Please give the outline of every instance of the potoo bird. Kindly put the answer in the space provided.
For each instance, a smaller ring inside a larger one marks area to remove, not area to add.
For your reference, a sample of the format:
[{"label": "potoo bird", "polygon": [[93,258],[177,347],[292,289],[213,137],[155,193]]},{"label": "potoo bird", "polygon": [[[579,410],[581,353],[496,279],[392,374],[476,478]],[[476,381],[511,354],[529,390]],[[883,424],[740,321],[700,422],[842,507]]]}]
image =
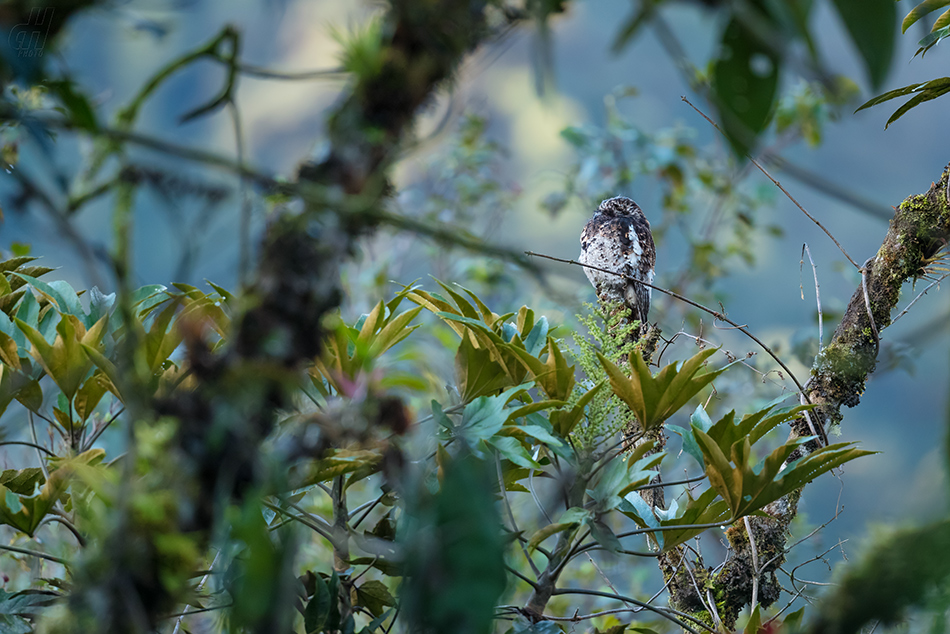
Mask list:
[{"label": "potoo bird", "polygon": [[655,248],[649,222],[640,207],[632,199],[620,196],[604,200],[584,227],[580,239],[581,244],[580,263],[621,274],[617,275],[585,267],[585,274],[594,287],[601,303],[624,304],[631,310],[631,321],[639,320],[646,326],[651,300],[651,288],[636,283],[626,278],[652,283],[654,278]]}]

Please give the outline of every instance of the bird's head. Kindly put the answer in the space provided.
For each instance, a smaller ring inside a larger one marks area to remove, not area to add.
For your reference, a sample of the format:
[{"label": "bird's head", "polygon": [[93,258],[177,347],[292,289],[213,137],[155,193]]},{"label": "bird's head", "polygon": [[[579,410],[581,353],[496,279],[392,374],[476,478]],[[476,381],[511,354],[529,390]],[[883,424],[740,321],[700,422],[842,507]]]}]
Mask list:
[{"label": "bird's head", "polygon": [[598,212],[610,216],[629,216],[638,213],[643,213],[637,203],[631,199],[623,196],[619,196],[604,200],[599,206]]}]

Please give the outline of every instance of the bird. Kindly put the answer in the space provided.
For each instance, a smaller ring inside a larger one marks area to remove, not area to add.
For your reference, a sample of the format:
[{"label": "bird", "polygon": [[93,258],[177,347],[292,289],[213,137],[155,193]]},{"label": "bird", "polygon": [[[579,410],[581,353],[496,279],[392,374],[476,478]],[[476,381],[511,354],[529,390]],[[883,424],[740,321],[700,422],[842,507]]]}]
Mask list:
[{"label": "bird", "polygon": [[633,279],[652,284],[654,278],[656,253],[650,225],[643,211],[635,201],[622,195],[603,200],[585,226],[580,236],[581,248],[579,263],[583,265],[586,276],[595,289],[602,306],[626,306],[630,311],[629,322],[640,320],[642,331],[646,327],[651,301],[651,288],[637,283]]}]

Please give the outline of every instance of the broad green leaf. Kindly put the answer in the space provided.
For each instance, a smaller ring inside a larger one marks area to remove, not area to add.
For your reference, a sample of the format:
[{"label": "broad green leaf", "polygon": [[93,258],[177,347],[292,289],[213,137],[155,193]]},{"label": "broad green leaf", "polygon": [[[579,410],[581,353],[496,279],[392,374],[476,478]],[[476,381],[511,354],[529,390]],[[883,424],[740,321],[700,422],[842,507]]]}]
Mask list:
[{"label": "broad green leaf", "polygon": [[546,342],[549,330],[549,325],[547,319],[543,316],[535,322],[528,335],[524,340],[525,349],[529,354],[537,356],[543,349],[544,343]]},{"label": "broad green leaf", "polygon": [[704,362],[718,349],[705,349],[695,355],[678,368],[676,363],[665,366],[654,378],[640,355],[630,354],[631,376],[627,376],[608,359],[598,352],[597,355],[609,378],[612,390],[631,410],[647,431],[661,424],[681,408],[730,366],[699,374]]},{"label": "broad green leaf", "polygon": [[891,65],[896,37],[895,24],[897,17],[895,1],[891,0],[833,0],[833,3],[846,27],[856,48],[863,59],[872,87],[877,88],[883,83]]},{"label": "broad green leaf", "polygon": [[950,36],[950,26],[943,25],[939,28],[935,28],[932,32],[920,40],[918,44],[920,48],[916,51],[915,56],[919,54],[923,55],[942,40]]},{"label": "broad green leaf", "polygon": [[531,553],[550,536],[566,531],[576,529],[585,518],[581,518],[576,521],[561,521],[557,523],[551,524],[535,532],[529,539],[527,546],[528,552]]},{"label": "broad green leaf", "polygon": [[15,340],[10,336],[4,332],[0,331],[0,361],[7,366],[17,371],[21,370],[21,365],[19,355],[19,349]]},{"label": "broad green leaf", "polygon": [[496,448],[501,455],[506,459],[519,466],[530,469],[542,470],[542,466],[533,459],[528,451],[517,438],[507,436],[495,436],[485,441]]},{"label": "broad green leaf", "polygon": [[365,582],[356,588],[357,603],[367,609],[376,617],[382,615],[386,607],[391,607],[396,605],[396,601],[385,584],[381,581],[377,580],[370,580]]},{"label": "broad green leaf", "polygon": [[382,455],[379,451],[356,449],[330,449],[324,457],[308,466],[306,472],[299,477],[294,483],[294,488],[301,488],[332,479],[339,476],[352,473],[370,467],[375,467],[381,463]]},{"label": "broad green leaf", "polygon": [[911,10],[904,18],[901,25],[901,32],[904,33],[915,23],[924,16],[940,8],[950,5],[950,0],[924,0]]},{"label": "broad green leaf", "polygon": [[460,394],[463,402],[470,402],[476,398],[493,394],[511,385],[510,377],[503,367],[493,359],[492,353],[484,348],[476,348],[468,335],[463,335],[455,360],[457,381]]},{"label": "broad green leaf", "polygon": [[[670,427],[670,431],[679,435],[683,438],[683,451],[695,459],[701,466],[705,467],[703,456],[701,451],[697,444],[694,436],[689,428]],[[702,405],[697,406],[690,418],[690,423],[692,427],[696,427],[704,431],[708,431],[713,424],[711,420]]]},{"label": "broad green leaf", "polygon": [[[27,409],[35,413],[39,411],[42,406],[43,400],[43,396],[42,389],[38,380],[29,380],[27,376],[27,383],[17,382],[14,390],[15,398]],[[4,369],[3,378],[5,379],[13,373],[7,372]]]},{"label": "broad green leaf", "polygon": [[788,442],[774,450],[757,466],[749,464],[752,443],[760,437],[764,429],[793,417],[804,408],[798,407],[764,418],[768,408],[745,418],[737,424],[733,424],[734,416],[732,412],[711,427],[708,434],[695,426],[692,431],[703,455],[710,484],[728,504],[734,519],[750,514],[802,486],[819,475],[843,463],[874,452],[859,450],[846,443],[823,447],[790,464],[784,464],[790,455],[811,438],[801,438]]},{"label": "broad green leaf", "polygon": [[87,331],[81,321],[75,315],[63,314],[56,328],[57,335],[52,344],[48,343],[41,333],[18,318],[16,323],[32,345],[30,352],[70,401],[74,395],[92,366],[92,363],[83,346],[95,348],[100,344],[106,324],[106,318],[102,318]]},{"label": "broad green leaf", "polygon": [[550,399],[565,401],[569,398],[575,383],[574,373],[576,367],[568,364],[560,348],[552,337],[547,338],[546,357],[544,361],[521,348],[512,347],[510,348],[518,357],[530,374],[532,378]]},{"label": "broad green leaf", "polygon": [[0,634],[30,634],[35,631],[30,621],[35,621],[43,613],[41,609],[62,601],[61,597],[52,592],[30,589],[14,593],[8,593],[0,588]]},{"label": "broad green leaf", "polygon": [[331,610],[331,605],[333,598],[330,594],[327,584],[319,574],[315,574],[314,593],[304,610],[304,622],[306,634],[317,634],[323,631]]},{"label": "broad green leaf", "polygon": [[941,30],[950,26],[950,8],[938,17],[933,26],[932,31],[937,31]]},{"label": "broad green leaf", "polygon": [[481,461],[464,453],[443,463],[444,472],[439,491],[429,495],[416,495],[399,522],[405,522],[402,547],[406,573],[400,587],[400,614],[406,617],[407,631],[446,632],[489,632],[493,626],[498,598],[506,588],[505,539],[498,529],[501,521],[496,500],[497,476],[494,461]]},{"label": "broad green leaf", "polygon": [[73,401],[73,406],[82,423],[85,423],[107,390],[109,382],[100,370],[88,378],[78,390]]},{"label": "broad green leaf", "polygon": [[102,373],[107,381],[105,387],[117,397],[120,401],[124,400],[120,391],[121,382],[117,367],[96,347],[86,344],[81,344],[86,354]]},{"label": "broad green leaf", "polygon": [[595,516],[588,519],[587,524],[590,530],[592,536],[595,541],[609,551],[616,553],[622,551],[622,545],[619,539],[606,523],[600,518]]},{"label": "broad green leaf", "polygon": [[572,409],[568,410],[556,410],[550,413],[550,419],[556,433],[565,439],[584,417],[586,407],[597,393],[603,388],[606,383],[602,381],[586,392],[580,399]]},{"label": "broad green leaf", "polygon": [[[75,297],[75,292],[69,287],[66,294],[61,293],[58,289],[34,277],[17,272],[12,273],[27,282],[43,295],[54,302],[60,312],[77,315],[77,313],[70,309],[78,309],[77,317],[84,314],[79,303],[78,297]],[[72,291],[73,298],[68,297],[69,293],[68,291]]]},{"label": "broad green leaf", "polygon": [[760,34],[752,31],[739,18],[733,18],[725,28],[720,43],[722,53],[714,63],[711,81],[716,104],[719,110],[724,131],[737,156],[743,157],[753,150],[758,136],[765,128],[770,118],[777,90],[781,60],[774,48],[762,42]]},{"label": "broad green leaf", "polygon": [[407,325],[421,312],[422,307],[416,307],[400,314],[394,318],[387,320],[379,331],[372,339],[369,353],[370,357],[377,357],[410,335],[419,325],[411,326]]},{"label": "broad green leaf", "polygon": [[462,414],[462,419],[459,425],[452,428],[452,433],[457,437],[465,440],[471,447],[481,440],[486,440],[498,433],[510,416],[504,405],[517,393],[524,390],[526,386],[516,386],[496,396],[488,397],[479,397],[464,407]]},{"label": "broad green leaf", "polygon": [[41,468],[28,468],[20,470],[12,469],[3,471],[0,475],[0,485],[5,486],[8,490],[17,495],[28,497],[33,496],[38,485],[42,486],[46,480]]}]

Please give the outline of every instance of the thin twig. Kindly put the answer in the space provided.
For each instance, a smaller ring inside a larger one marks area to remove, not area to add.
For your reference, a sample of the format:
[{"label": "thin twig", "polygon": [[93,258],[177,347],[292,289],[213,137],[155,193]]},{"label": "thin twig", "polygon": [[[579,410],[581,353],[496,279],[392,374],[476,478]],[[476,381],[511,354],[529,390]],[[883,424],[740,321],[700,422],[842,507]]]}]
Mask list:
[{"label": "thin twig", "polygon": [[36,450],[45,452],[48,456],[56,457],[56,454],[43,446],[36,443],[24,441],[0,441],[0,446],[11,445],[20,445],[34,448]]},{"label": "thin twig", "polygon": [[[785,194],[788,199],[829,237],[853,266],[860,271],[860,268],[843,247],[827,229],[815,218],[774,178],[754,158],[747,154],[747,158],[781,191]],[[698,108],[686,97],[682,95],[681,99],[691,107],[706,120],[717,130],[725,136],[725,134],[719,126],[709,117]]]},{"label": "thin twig", "polygon": [[686,618],[707,630],[715,634],[715,630],[709,627],[697,619],[671,609],[658,608],[633,598],[606,592],[590,590],[579,588],[556,588],[551,595],[577,594],[603,597],[627,602],[653,612],[675,623],[680,627],[694,634],[700,633],[687,624],[672,616],[671,613],[677,614]]},{"label": "thin twig", "polygon": [[538,584],[527,577],[511,566],[506,564],[505,566],[508,571],[526,583],[530,585],[533,589],[537,590]]},{"label": "thin twig", "polygon": [[[803,243],[803,258],[806,253],[807,255],[812,267],[815,285],[818,317],[819,351],[819,355],[823,347],[823,316],[820,298],[820,292],[816,266],[813,260],[807,243]],[[803,287],[802,289],[802,299],[804,300]],[[800,266],[803,265],[803,259],[802,260]]]},{"label": "thin twig", "polygon": [[67,561],[63,559],[37,551],[11,546],[0,544],[0,550],[4,550],[43,559],[66,566],[69,565]]},{"label": "thin twig", "polygon": [[875,343],[878,347],[880,344],[879,335],[872,312],[867,286],[867,266],[875,259],[872,257],[867,259],[863,266],[859,270],[862,277],[862,286],[864,301],[871,328]]},{"label": "thin twig", "polygon": [[891,322],[891,326],[899,320],[903,315],[907,313],[914,304],[934,286],[938,284],[949,276],[950,276],[950,273],[947,273],[932,282],[911,301],[904,310],[901,311]]},{"label": "thin twig", "polygon": [[[347,72],[341,67],[336,68],[305,71],[277,71],[249,64],[239,63],[235,65],[237,70],[244,75],[261,79],[268,79],[289,81],[345,78]],[[225,64],[231,64],[227,57],[215,55],[210,58]]]},{"label": "thin twig", "polygon": [[579,266],[622,277],[627,280],[661,292],[710,314],[718,320],[729,324],[750,338],[777,362],[793,381],[800,392],[805,393],[805,389],[788,367],[772,350],[743,326],[729,319],[723,314],[708,308],[679,294],[664,288],[647,283],[616,271],[581,263],[575,260],[556,257],[531,251],[525,251],[526,255]]},{"label": "thin twig", "polygon": [[44,517],[40,524],[41,525],[46,522],[56,522],[61,524],[67,528],[74,536],[81,547],[85,547],[87,543],[86,539],[79,531],[67,518],[63,516],[62,511],[58,511],[58,509],[54,509],[51,513]]},{"label": "thin twig", "polygon": [[754,611],[757,605],[758,600],[760,569],[758,561],[758,555],[749,517],[745,516],[743,519],[750,545],[750,550],[753,572],[753,581],[751,605],[750,609]]},{"label": "thin twig", "polygon": [[[508,499],[504,481],[504,477],[499,456],[495,454],[496,469],[499,480],[500,491],[511,525],[511,529],[514,534],[518,534],[519,530]],[[519,544],[528,563],[537,579],[541,577],[541,573],[534,562],[529,553],[525,544],[519,540]]]},{"label": "thin twig", "polygon": [[[221,551],[219,550],[215,555],[207,571],[197,585],[195,590],[195,594],[199,593],[207,580],[211,574],[214,567],[220,555]],[[188,614],[191,607],[191,605],[186,605],[182,613],[178,615],[178,619],[172,634],[178,634],[183,620],[184,616]],[[227,606],[219,606],[211,608],[202,608],[191,611],[192,614],[215,609],[220,609]]]},{"label": "thin twig", "polygon": [[[352,526],[353,529],[356,529],[360,524],[381,501],[388,493],[388,491],[383,493],[372,502],[363,514]],[[353,510],[351,514],[355,514],[359,512],[362,508],[362,506]]]},{"label": "thin twig", "polygon": [[97,428],[91,438],[84,444],[83,451],[86,451],[92,447],[95,442],[106,429],[125,411],[125,407],[121,407],[110,419]]},{"label": "thin twig", "polygon": [[263,505],[278,513],[282,514],[291,519],[299,522],[312,529],[328,541],[331,545],[335,547],[336,543],[332,535],[324,528],[306,517],[296,515],[271,503],[262,500]]}]

